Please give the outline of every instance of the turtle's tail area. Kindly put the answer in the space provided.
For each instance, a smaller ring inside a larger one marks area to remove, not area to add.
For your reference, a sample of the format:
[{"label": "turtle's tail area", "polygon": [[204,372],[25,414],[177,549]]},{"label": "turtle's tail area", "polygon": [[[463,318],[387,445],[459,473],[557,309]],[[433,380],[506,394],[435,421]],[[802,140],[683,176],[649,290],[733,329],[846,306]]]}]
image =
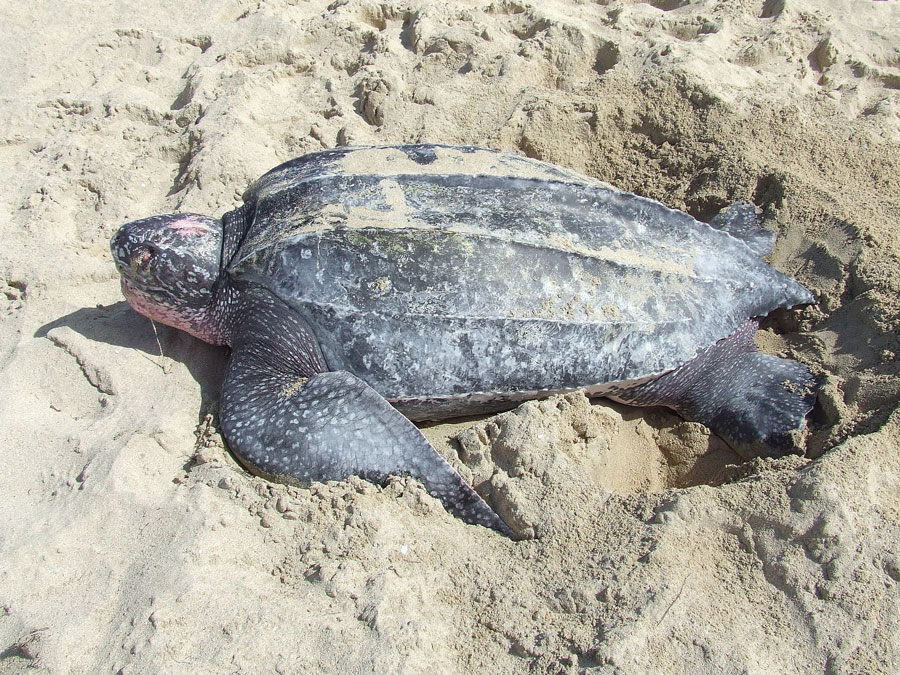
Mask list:
[{"label": "turtle's tail area", "polygon": [[706,349],[685,365],[645,384],[620,394],[617,399],[632,405],[663,405],[673,409],[686,419],[702,423],[724,439],[741,455],[782,455],[794,449],[796,432],[805,427],[805,418],[815,402],[820,382],[804,364],[757,352],[753,340],[759,324],[755,319],[746,322],[734,333]]}]

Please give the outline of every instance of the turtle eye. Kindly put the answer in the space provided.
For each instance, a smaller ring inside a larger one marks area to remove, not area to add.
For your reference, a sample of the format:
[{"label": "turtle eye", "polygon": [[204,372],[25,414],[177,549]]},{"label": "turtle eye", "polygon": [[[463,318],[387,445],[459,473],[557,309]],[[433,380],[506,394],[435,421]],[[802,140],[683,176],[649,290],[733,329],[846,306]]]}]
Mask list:
[{"label": "turtle eye", "polygon": [[147,245],[141,245],[136,248],[131,260],[140,267],[146,269],[151,261],[155,256],[157,251],[154,247]]}]

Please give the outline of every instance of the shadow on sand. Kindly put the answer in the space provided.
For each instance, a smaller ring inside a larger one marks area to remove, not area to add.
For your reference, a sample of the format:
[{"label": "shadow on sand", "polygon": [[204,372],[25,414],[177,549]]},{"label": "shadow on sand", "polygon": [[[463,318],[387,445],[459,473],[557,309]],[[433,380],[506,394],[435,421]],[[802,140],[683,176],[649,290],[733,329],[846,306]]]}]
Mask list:
[{"label": "shadow on sand", "polygon": [[[124,300],[108,306],[86,307],[72,312],[42,326],[35,332],[34,337],[47,337],[49,332],[56,328],[65,326],[90,340],[137,351],[166,371],[165,359],[170,359],[184,365],[201,388],[201,404],[198,415],[201,422],[211,404],[219,399],[228,352],[227,348],[208,344],[181,331],[161,324],[156,323],[156,335],[149,319],[137,314]],[[160,357],[160,349],[165,357]]]}]

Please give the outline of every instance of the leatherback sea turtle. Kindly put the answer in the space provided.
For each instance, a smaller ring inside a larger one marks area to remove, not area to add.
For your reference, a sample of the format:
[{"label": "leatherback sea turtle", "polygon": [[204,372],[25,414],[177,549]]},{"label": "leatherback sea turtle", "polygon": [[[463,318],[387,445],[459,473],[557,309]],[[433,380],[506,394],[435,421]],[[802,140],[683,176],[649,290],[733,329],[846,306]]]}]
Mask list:
[{"label": "leatherback sea turtle", "polygon": [[512,406],[515,402],[577,389],[636,405],[663,405],[704,424],[734,445],[761,444],[782,449],[815,401],[816,380],[804,365],[757,352],[752,341],[760,318],[775,309],[815,302],[811,292],[762,261],[774,245],[774,235],[759,227],[752,205],[735,205],[706,224],[684,213],[554,165],[488,149],[423,144],[327,150],[286,162],[264,175],[244,194],[244,205],[218,219],[192,213],[157,216],[125,224],[110,241],[126,299],[141,314],[231,349],[220,406],[221,427],[232,450],[250,470],[270,479],[302,484],[358,476],[377,482],[399,473],[416,477],[452,514],[509,534],[508,527],[437,453],[409,420],[435,420]]}]

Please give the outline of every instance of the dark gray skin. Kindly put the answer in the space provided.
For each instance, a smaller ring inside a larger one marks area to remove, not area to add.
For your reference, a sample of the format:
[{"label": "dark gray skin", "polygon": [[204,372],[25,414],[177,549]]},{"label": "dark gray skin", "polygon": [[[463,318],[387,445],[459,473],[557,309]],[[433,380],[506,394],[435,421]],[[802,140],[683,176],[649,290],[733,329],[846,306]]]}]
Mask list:
[{"label": "dark gray skin", "polygon": [[379,483],[398,473],[413,476],[458,517],[511,535],[509,527],[432,448],[410,420],[437,420],[512,406],[515,402],[578,389],[636,405],[667,405],[688,419],[702,422],[735,446],[778,452],[789,448],[791,432],[802,427],[815,398],[817,382],[804,365],[756,352],[752,339],[760,318],[777,308],[815,302],[811,293],[764,262],[775,236],[759,227],[753,206],[737,204],[708,223],[560,167],[480,148],[419,145],[340,149],[307,155],[273,169],[247,190],[243,206],[218,220],[193,214],[157,216],[124,225],[110,242],[126,298],[138,312],[213,343],[232,346],[220,407],[222,429],[231,449],[251,471],[276,480],[302,484],[357,475]]}]

